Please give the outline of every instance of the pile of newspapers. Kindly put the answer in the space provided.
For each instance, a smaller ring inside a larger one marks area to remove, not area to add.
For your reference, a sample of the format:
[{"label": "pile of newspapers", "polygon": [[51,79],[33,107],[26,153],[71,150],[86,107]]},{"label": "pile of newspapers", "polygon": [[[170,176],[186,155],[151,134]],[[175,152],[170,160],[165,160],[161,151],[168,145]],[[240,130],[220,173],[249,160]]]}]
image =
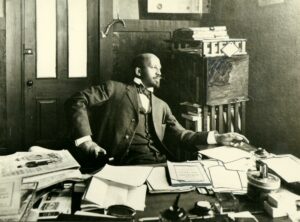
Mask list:
[{"label": "pile of newspapers", "polygon": [[[29,221],[30,213],[33,205],[37,198],[37,193],[43,193],[47,188],[52,187],[65,181],[77,181],[82,179],[82,175],[79,169],[80,166],[67,150],[59,150],[61,151],[50,150],[38,147],[33,147],[32,152],[17,152],[13,154],[5,156],[0,156],[0,221]],[[50,219],[54,217],[47,217],[50,215],[58,216],[58,209],[61,209],[61,202],[51,203],[50,197],[38,196],[48,200],[47,202],[43,201],[43,210],[50,209],[50,211],[40,213],[40,216],[46,216],[46,219]],[[70,212],[71,206],[71,200],[69,197],[69,201],[63,201],[68,204]],[[68,192],[68,189],[64,188],[64,192]],[[49,195],[45,191],[44,195]],[[65,205],[64,209],[69,209]]]}]

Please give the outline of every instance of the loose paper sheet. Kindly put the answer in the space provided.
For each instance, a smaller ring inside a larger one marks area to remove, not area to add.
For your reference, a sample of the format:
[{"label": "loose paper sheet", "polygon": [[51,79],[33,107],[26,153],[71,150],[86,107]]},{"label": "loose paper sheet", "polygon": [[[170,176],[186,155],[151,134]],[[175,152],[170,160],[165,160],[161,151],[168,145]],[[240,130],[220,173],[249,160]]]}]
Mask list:
[{"label": "loose paper sheet", "polygon": [[224,163],[226,163],[238,160],[238,159],[247,158],[251,158],[252,154],[248,152],[237,148],[226,146],[220,146],[222,147],[213,148],[200,151],[198,152],[208,157],[222,161]]},{"label": "loose paper sheet", "polygon": [[108,180],[127,185],[132,186],[140,186],[145,183],[145,182],[151,171],[153,167],[143,166],[117,166],[105,165],[105,167],[100,171],[94,175],[95,177]]},{"label": "loose paper sheet", "polygon": [[300,181],[300,160],[294,156],[290,155],[280,155],[270,158],[261,160],[267,164],[269,168],[273,170],[275,172],[288,183],[296,182]]}]

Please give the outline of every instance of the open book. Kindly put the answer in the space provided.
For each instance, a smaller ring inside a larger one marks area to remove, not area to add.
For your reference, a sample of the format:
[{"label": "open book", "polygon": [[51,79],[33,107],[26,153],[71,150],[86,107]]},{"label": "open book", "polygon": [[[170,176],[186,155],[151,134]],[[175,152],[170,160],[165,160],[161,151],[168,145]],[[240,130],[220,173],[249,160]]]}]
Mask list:
[{"label": "open book", "polygon": [[82,210],[86,210],[98,208],[107,208],[112,205],[125,205],[137,210],[143,211],[145,207],[146,189],[148,188],[144,185],[138,187],[134,187],[114,182],[102,179],[96,178],[98,177],[93,177],[83,197],[81,205]]}]

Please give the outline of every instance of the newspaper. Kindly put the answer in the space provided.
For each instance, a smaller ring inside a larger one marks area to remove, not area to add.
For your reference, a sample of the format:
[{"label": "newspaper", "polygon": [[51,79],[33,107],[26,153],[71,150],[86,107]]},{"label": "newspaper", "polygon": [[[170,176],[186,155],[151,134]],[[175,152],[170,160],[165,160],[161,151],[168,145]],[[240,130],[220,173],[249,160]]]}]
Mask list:
[{"label": "newspaper", "polygon": [[50,150],[47,152],[19,152],[6,156],[0,156],[0,178],[21,177],[26,177],[43,174],[51,172],[63,170],[73,168],[79,168],[80,166],[69,152],[69,151],[65,150],[57,151]]},{"label": "newspaper", "polygon": [[14,179],[4,180],[6,181],[1,180],[0,185],[0,216],[3,215],[17,214],[19,212],[21,195],[21,180],[18,178],[12,178]]},{"label": "newspaper", "polygon": [[0,211],[2,215],[0,215],[0,221],[21,221],[19,222],[26,221],[33,221],[28,219],[28,217],[34,203],[37,184],[38,183],[22,183],[21,186],[20,190],[14,190],[14,193],[19,193],[21,197],[19,199],[18,211],[16,213],[12,214],[3,214],[6,213],[2,211],[2,207]]}]

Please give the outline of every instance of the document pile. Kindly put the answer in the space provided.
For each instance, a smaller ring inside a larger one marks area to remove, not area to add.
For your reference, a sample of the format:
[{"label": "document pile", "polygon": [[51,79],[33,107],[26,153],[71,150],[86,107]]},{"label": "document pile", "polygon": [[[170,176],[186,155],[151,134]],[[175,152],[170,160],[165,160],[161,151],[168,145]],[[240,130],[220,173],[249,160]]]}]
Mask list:
[{"label": "document pile", "polygon": [[219,147],[205,150],[198,152],[203,155],[213,159],[202,163],[211,181],[212,189],[216,192],[232,192],[235,194],[245,194],[247,191],[247,183],[248,185],[247,176],[247,170],[255,168],[255,161],[252,154],[246,151],[236,148],[224,146]]},{"label": "document pile", "polygon": [[76,161],[67,150],[57,151],[39,148],[39,151],[33,152],[17,152],[13,154],[5,156],[0,156],[0,221],[12,220],[15,221],[26,220],[29,212],[35,200],[35,192],[42,189],[70,179],[81,180],[82,176],[79,170],[80,165]]},{"label": "document pile", "polygon": [[0,185],[0,221],[27,221],[30,211],[34,202],[35,194],[37,186],[37,183],[32,183],[22,184],[20,179],[12,178],[5,180],[5,181],[1,180]]},{"label": "document pile", "polygon": [[63,188],[57,188],[52,190],[44,195],[38,207],[39,214],[38,215],[38,219],[44,220],[45,219],[55,219],[62,213],[67,214],[71,214],[72,194],[73,185],[72,184],[68,184],[68,186]]},{"label": "document pile", "polygon": [[152,167],[140,166],[116,166],[106,165],[104,168],[93,176],[87,189],[83,196],[81,207],[82,211],[91,211],[95,209],[107,208],[113,205],[125,205],[130,207],[136,210],[143,211],[145,207],[146,189],[148,188],[144,184],[152,169]]},{"label": "document pile", "polygon": [[49,186],[71,179],[81,179],[81,174],[79,170],[80,166],[70,153],[66,150],[62,150],[58,151],[38,148],[38,151],[26,152],[17,152],[13,154],[6,156],[0,156],[0,177],[4,179],[9,178],[23,178],[22,183],[38,182],[38,190],[42,189]]},{"label": "document pile", "polygon": [[176,193],[183,192],[187,192],[195,189],[195,187],[193,186],[177,186],[175,187],[170,185],[170,184],[167,179],[167,170],[165,167],[161,166],[157,167],[154,167],[149,176],[147,179],[147,184],[149,192],[150,193],[170,193],[174,192]]}]

